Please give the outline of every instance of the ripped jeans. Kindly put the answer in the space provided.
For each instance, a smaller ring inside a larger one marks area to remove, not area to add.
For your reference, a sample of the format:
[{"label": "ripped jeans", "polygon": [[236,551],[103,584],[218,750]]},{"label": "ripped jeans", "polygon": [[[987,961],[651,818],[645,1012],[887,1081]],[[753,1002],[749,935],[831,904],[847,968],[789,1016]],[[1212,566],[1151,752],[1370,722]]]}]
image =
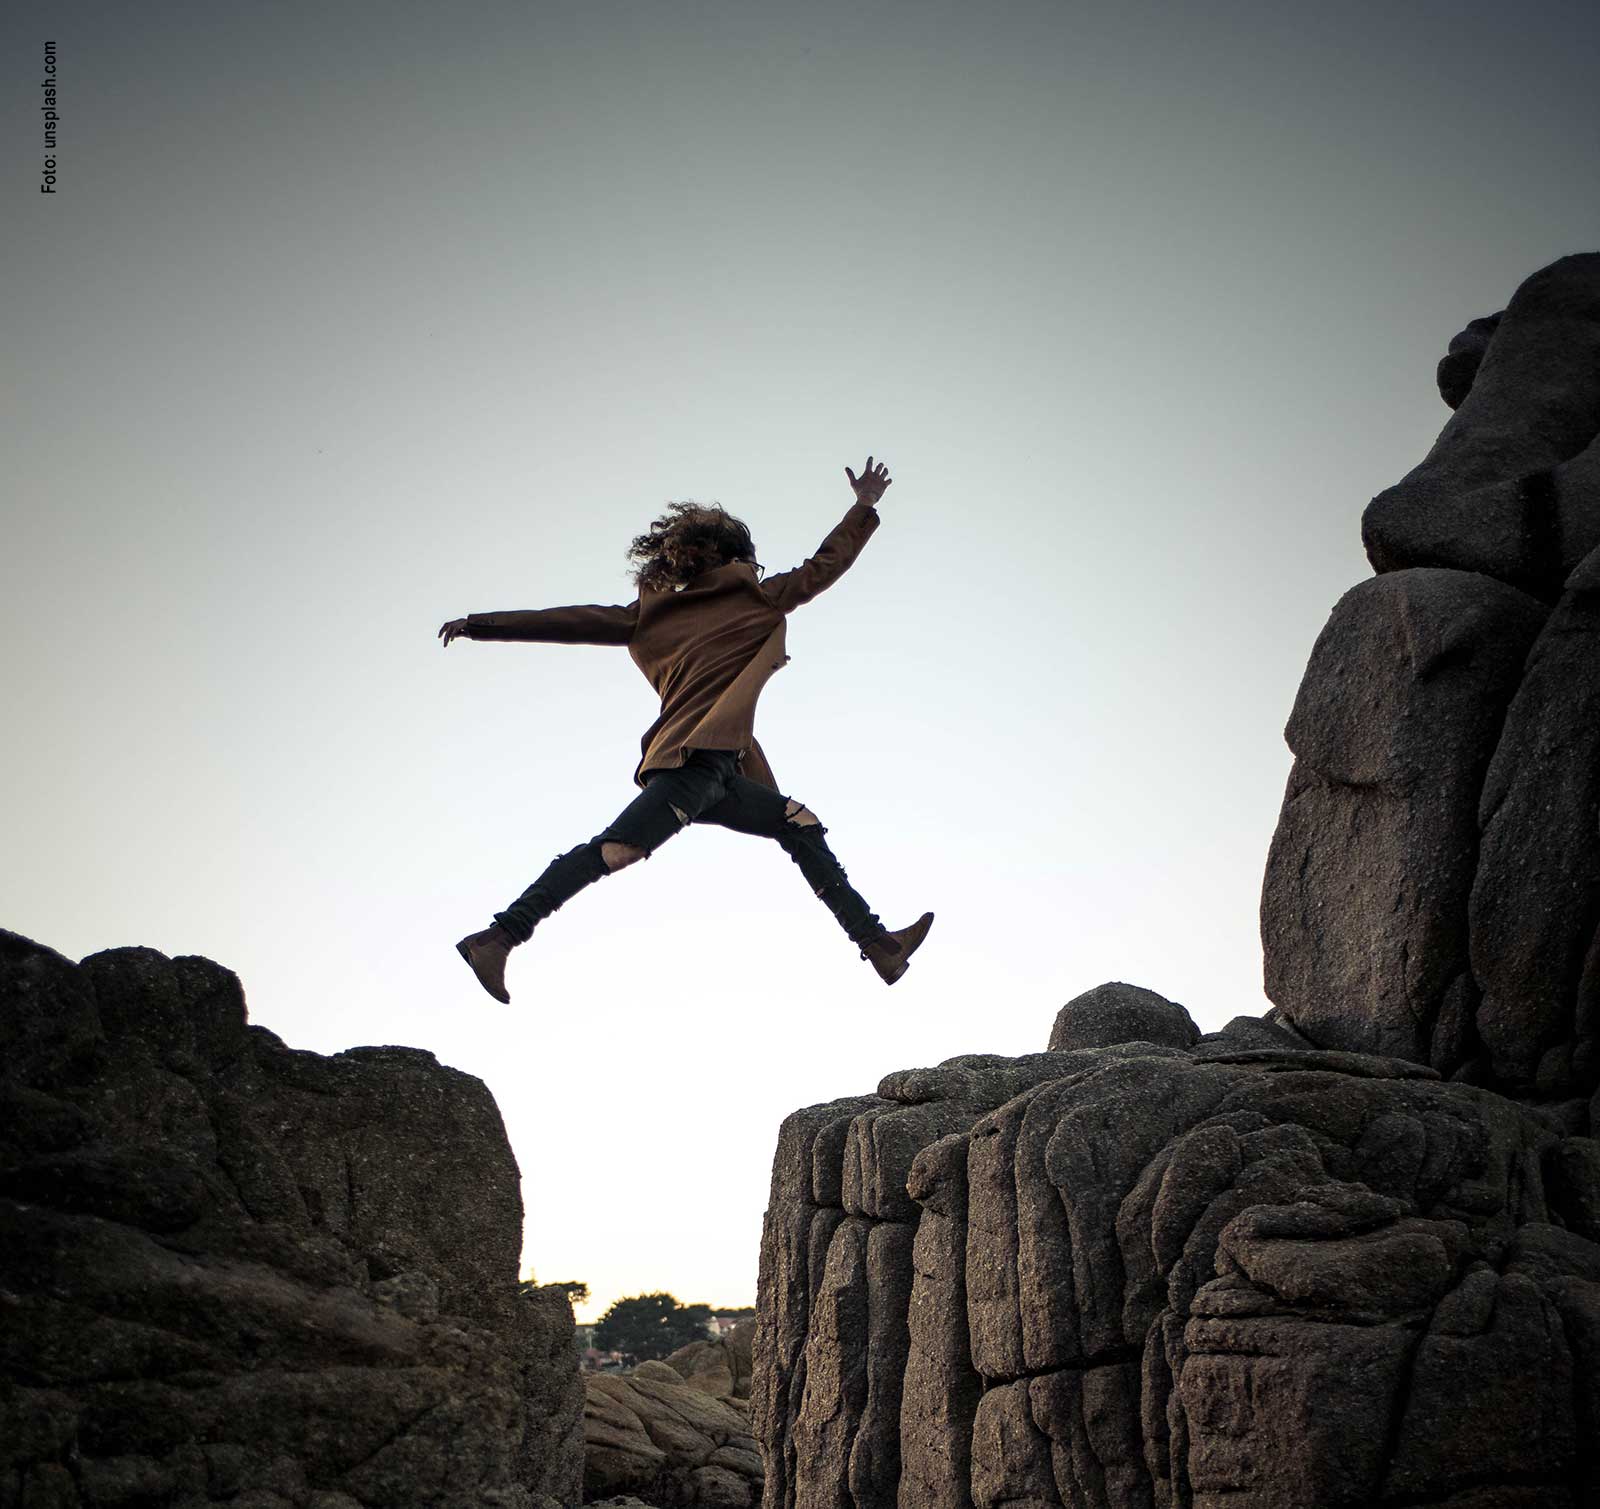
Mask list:
[{"label": "ripped jeans", "polygon": [[799,804],[739,773],[736,751],[695,749],[681,767],[645,772],[646,787],[607,828],[585,843],[556,857],[539,877],[505,910],[495,914],[496,921],[518,942],[526,942],[536,925],[585,887],[611,873],[602,856],[603,843],[620,843],[643,849],[645,857],[691,822],[711,823],[743,833],[776,839],[855,944],[861,947],[882,934],[884,927],[862,897],[850,886],[844,870],[823,839],[827,830],[819,821],[797,822],[793,818],[807,810]]}]

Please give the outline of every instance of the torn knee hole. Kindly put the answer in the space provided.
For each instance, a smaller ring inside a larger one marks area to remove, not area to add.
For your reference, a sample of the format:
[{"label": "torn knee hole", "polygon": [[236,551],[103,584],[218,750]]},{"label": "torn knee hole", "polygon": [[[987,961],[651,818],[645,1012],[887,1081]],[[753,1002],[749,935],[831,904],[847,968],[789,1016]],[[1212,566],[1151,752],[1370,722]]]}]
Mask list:
[{"label": "torn knee hole", "polygon": [[686,825],[690,822],[689,816],[685,811],[674,804],[669,804],[677,817],[681,826]]},{"label": "torn knee hole", "polygon": [[802,804],[789,798],[786,806],[785,817],[786,821],[793,825],[802,827],[807,826],[819,825],[819,819]]},{"label": "torn knee hole", "polygon": [[609,871],[615,871],[646,857],[648,852],[639,846],[614,841],[605,841],[601,847],[601,858]]}]

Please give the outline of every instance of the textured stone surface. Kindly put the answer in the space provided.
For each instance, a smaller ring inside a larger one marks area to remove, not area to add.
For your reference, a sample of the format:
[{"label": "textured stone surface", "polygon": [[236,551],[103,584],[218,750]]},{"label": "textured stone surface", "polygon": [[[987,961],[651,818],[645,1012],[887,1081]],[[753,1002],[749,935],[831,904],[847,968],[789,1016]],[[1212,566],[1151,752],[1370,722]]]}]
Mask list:
[{"label": "textured stone surface", "polygon": [[583,1488],[586,1502],[617,1494],[637,1495],[645,1504],[670,1509],[745,1509],[761,1501],[762,1466],[745,1411],[733,1400],[718,1398],[692,1386],[663,1361],[645,1364],[625,1375],[595,1374],[585,1377]]},{"label": "textured stone surface", "polygon": [[[758,1273],[758,1339],[752,1359],[751,1422],[756,1438],[774,1445],[765,1453],[764,1504],[793,1505],[797,1471],[794,1425],[804,1395],[811,1312],[821,1287],[832,1237],[842,1223],[843,1147],[854,1114],[886,1104],[880,1096],[863,1094],[796,1111],[782,1123],[773,1162],[772,1196],[764,1218]],[[818,1201],[815,1184],[819,1141],[823,1150],[821,1179],[828,1202]]]},{"label": "textured stone surface", "polygon": [[[1441,372],[1441,391],[1459,404],[1427,458],[1400,482],[1371,500],[1362,521],[1363,538],[1375,569],[1382,572],[1417,566],[1442,566],[1490,575],[1552,600],[1568,574],[1600,541],[1600,283],[1600,252],[1565,257],[1525,280],[1491,332],[1468,384],[1470,357]],[[1459,340],[1465,353],[1480,337],[1470,328]]]},{"label": "textured stone surface", "polygon": [[753,1318],[736,1325],[719,1337],[691,1343],[664,1359],[688,1384],[716,1397],[749,1400],[751,1384],[752,1350],[755,1323]]},{"label": "textured stone surface", "polygon": [[957,1133],[924,1149],[915,1162],[907,1185],[921,1209],[912,1252],[912,1286],[908,1304],[908,1346],[901,1419],[903,1473],[898,1492],[899,1501],[935,1509],[970,1509],[971,1441],[982,1382],[971,1363],[965,1281],[968,1137]]},{"label": "textured stone surface", "polygon": [[1294,1028],[1321,1045],[1407,1057],[1451,1071],[1468,1055],[1463,1025],[1472,1015],[1477,993],[1469,964],[1467,905],[1477,862],[1480,793],[1528,651],[1545,620],[1544,608],[1524,593],[1483,576],[1444,570],[1409,570],[1369,580],[1343,596],[1315,644],[1286,732],[1295,759],[1267,863],[1262,893],[1261,925],[1267,993]]},{"label": "textured stone surface", "polygon": [[1481,844],[1470,907],[1472,969],[1482,996],[1475,1022],[1496,1081],[1553,1095],[1593,1089],[1600,1078],[1594,1043],[1600,1024],[1600,674],[1600,554],[1597,550],[1574,572],[1548,625],[1534,645],[1480,795]]},{"label": "textured stone surface", "polygon": [[[1592,1379],[1600,1365],[1600,1245],[1592,1239],[1600,1203],[1600,1158],[1549,1115],[1403,1060],[1295,1048],[1278,1039],[1269,1047],[1098,1049],[1056,1057],[1061,1072],[921,1149],[906,1188],[919,1211],[915,1225],[846,1215],[832,1228],[822,1277],[804,1317],[807,1368],[801,1409],[762,1428],[766,1458],[796,1465],[763,1502],[843,1509],[1252,1504],[1258,1509],[1446,1501],[1502,1489],[1515,1501],[1576,1505],[1600,1488]],[[898,1432],[886,1432],[888,1373],[901,1369]],[[1492,1403],[1534,1372],[1538,1380],[1495,1420]],[[775,1335],[763,1305],[756,1366]],[[939,1083],[906,1071],[895,1084]],[[869,1126],[882,1108],[856,1112]]]},{"label": "textured stone surface", "polygon": [[96,954],[79,966],[15,934],[0,932],[0,1271],[5,1274],[0,1350],[0,1505],[242,1502],[303,1505],[567,1505],[578,1493],[581,1403],[569,1305],[552,1291],[518,1292],[521,1210],[517,1171],[495,1106],[483,1084],[409,1048],[362,1048],[329,1058],[291,1050],[248,1020],[238,978],[209,960],[125,948]]},{"label": "textured stone surface", "polygon": [[1108,982],[1076,997],[1059,1010],[1047,1046],[1054,1051],[1108,1047],[1125,1043],[1146,1042],[1186,1048],[1194,1043],[1200,1033],[1186,1009],[1145,988],[1120,982]]},{"label": "textured stone surface", "polygon": [[985,1055],[885,1076],[878,1095],[835,1101],[794,1113],[780,1131],[758,1281],[758,1327],[753,1363],[752,1418],[757,1437],[768,1443],[763,1504],[811,1508],[828,1504],[858,1509],[895,1503],[901,1477],[900,1420],[912,1339],[909,1322],[918,1206],[906,1186],[923,1149],[970,1126],[988,1106],[1000,1103],[1019,1088],[1060,1072],[1075,1055],[1045,1053],[1021,1061]]}]

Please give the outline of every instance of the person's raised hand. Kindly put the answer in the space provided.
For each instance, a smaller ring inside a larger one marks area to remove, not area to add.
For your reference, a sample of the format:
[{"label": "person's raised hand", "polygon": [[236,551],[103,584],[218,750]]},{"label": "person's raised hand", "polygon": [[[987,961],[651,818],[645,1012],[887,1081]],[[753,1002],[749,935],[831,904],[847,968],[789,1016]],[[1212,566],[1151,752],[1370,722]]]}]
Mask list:
[{"label": "person's raised hand", "polygon": [[874,468],[873,457],[869,455],[862,475],[858,478],[851,468],[845,466],[845,471],[859,503],[875,506],[893,479],[888,476],[886,464],[880,463]]},{"label": "person's raised hand", "polygon": [[445,622],[439,631],[439,636],[446,648],[455,638],[465,636],[468,624],[465,618]]}]

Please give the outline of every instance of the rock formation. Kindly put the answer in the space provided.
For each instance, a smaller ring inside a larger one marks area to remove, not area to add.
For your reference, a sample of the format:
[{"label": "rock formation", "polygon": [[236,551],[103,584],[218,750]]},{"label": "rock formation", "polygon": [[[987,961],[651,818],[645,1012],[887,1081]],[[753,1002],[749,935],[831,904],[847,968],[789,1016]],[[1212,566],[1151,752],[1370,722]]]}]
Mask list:
[{"label": "rock formation", "polygon": [[1295,760],[1265,871],[1261,926],[1270,1012],[1202,1036],[1181,1006],[1122,983],[1100,987],[1063,1007],[1044,1052],[1013,1059],[973,1055],[886,1076],[875,1092],[798,1110],[780,1129],[762,1248],[751,1414],[766,1464],[765,1509],[1337,1509],[1367,1505],[1509,1509],[1600,1504],[1600,1058],[1600,255],[1568,257],[1528,279],[1503,314],[1472,322],[1440,364],[1438,384],[1455,413],[1427,461],[1369,506],[1362,527],[1377,576],[1346,593],[1317,641],[1286,732]]},{"label": "rock formation", "polygon": [[360,1048],[328,1058],[293,1050],[248,1019],[239,979],[210,960],[119,947],[73,963],[14,933],[0,932],[0,1507],[230,1503],[255,1509],[442,1506],[565,1509],[579,1501],[582,1401],[569,1303],[559,1290],[518,1290],[522,1216],[518,1174],[497,1110],[484,1084],[413,1048]]},{"label": "rock formation", "polygon": [[719,1337],[693,1342],[672,1353],[664,1361],[689,1384],[715,1397],[737,1401],[747,1401],[749,1397],[755,1322],[751,1319],[742,1321]]},{"label": "rock formation", "polygon": [[585,1450],[584,1491],[588,1503],[604,1495],[637,1494],[648,1504],[673,1509],[750,1509],[762,1499],[762,1465],[743,1402],[716,1396],[689,1381],[666,1362],[651,1361],[625,1374],[590,1374],[585,1379],[587,1398],[584,1413]]}]

